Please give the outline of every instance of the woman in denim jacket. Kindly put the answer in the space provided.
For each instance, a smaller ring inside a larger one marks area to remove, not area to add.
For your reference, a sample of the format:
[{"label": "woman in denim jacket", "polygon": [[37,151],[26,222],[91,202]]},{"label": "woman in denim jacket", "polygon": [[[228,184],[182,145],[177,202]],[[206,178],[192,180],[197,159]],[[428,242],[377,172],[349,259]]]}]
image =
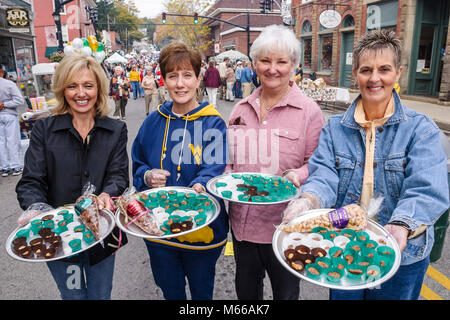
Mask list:
[{"label": "woman in denim jacket", "polygon": [[330,118],[321,133],[318,147],[309,161],[309,177],[302,187],[302,198],[292,201],[283,214],[283,221],[288,222],[306,210],[317,208],[339,208],[355,201],[366,207],[372,197],[384,197],[379,214],[374,218],[389,231],[397,241],[402,252],[401,266],[395,275],[376,289],[348,291],[330,289],[330,299],[418,299],[424,276],[429,264],[429,256],[434,240],[433,225],[449,206],[449,197],[446,164],[446,158],[441,146],[438,127],[431,119],[404,106],[393,88],[401,74],[401,44],[393,32],[378,30],[361,37],[353,51],[353,71],[361,93],[345,113]]}]

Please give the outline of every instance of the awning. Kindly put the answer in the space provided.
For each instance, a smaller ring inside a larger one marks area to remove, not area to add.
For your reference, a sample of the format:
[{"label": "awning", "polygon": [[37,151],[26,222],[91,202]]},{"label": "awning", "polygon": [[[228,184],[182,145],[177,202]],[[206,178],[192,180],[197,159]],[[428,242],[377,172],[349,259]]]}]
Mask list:
[{"label": "awning", "polygon": [[59,47],[57,46],[47,46],[45,52],[45,57],[50,58],[51,54],[53,54],[53,53],[58,51],[59,49]]}]

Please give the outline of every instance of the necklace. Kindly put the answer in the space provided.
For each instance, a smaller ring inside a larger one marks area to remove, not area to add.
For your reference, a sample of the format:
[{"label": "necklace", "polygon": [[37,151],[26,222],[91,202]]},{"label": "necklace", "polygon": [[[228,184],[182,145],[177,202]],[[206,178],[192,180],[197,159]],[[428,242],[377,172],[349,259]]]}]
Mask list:
[{"label": "necklace", "polygon": [[288,86],[288,87],[285,91],[281,97],[275,104],[266,106],[264,102],[263,104],[264,97],[263,99],[263,94],[261,91],[260,99],[260,103],[263,108],[267,111],[271,111],[269,110],[275,105],[282,100],[289,90],[290,88],[290,86]]}]

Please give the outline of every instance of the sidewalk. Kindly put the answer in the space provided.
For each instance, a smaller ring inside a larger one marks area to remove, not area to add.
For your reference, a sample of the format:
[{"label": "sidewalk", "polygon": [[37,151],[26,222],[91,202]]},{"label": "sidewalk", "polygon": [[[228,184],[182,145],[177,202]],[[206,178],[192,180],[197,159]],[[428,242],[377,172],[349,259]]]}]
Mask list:
[{"label": "sidewalk", "polygon": [[[414,100],[409,96],[405,98],[401,98],[403,104],[409,108],[417,111],[428,116],[435,121],[439,128],[444,131],[450,132],[450,106],[446,106],[433,103],[415,100]],[[353,101],[359,94],[359,92],[352,92],[353,90],[350,93],[350,101]]]}]

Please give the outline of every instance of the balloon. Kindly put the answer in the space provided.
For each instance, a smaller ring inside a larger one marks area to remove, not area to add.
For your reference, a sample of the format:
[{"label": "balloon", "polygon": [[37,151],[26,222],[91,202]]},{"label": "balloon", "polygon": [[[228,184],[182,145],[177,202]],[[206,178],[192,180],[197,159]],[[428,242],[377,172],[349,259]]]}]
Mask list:
[{"label": "balloon", "polygon": [[84,47],[89,46],[89,42],[88,39],[84,38],[81,38],[81,39],[83,42]]},{"label": "balloon", "polygon": [[98,48],[98,42],[95,36],[93,35],[92,35],[88,37],[89,45],[93,52],[96,52]]},{"label": "balloon", "polygon": [[104,51],[104,46],[102,42],[100,42],[99,41],[98,46],[97,52],[101,52]]},{"label": "balloon", "polygon": [[72,45],[74,49],[80,49],[80,51],[83,47],[83,41],[79,38],[75,38],[74,40],[73,38]]},{"label": "balloon", "polygon": [[92,49],[88,46],[86,46],[81,49],[81,54],[84,56],[88,56],[92,55]]},{"label": "balloon", "polygon": [[64,54],[66,55],[70,55],[75,53],[74,49],[72,45],[66,45],[64,48]]},{"label": "balloon", "polygon": [[106,55],[104,51],[98,52],[98,51],[93,53],[94,58],[96,59],[98,63],[101,63],[104,59]]}]

